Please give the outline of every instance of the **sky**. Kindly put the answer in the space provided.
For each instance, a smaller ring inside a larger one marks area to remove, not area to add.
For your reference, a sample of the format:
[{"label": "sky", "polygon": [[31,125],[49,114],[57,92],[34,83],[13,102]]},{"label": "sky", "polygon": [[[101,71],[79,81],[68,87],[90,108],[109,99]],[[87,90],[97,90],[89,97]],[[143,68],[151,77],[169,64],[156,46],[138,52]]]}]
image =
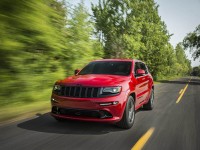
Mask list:
[{"label": "sky", "polygon": [[[177,43],[181,42],[188,33],[194,31],[196,27],[200,24],[200,0],[155,0],[156,2],[159,6],[159,16],[160,14],[162,20],[166,23],[169,33],[174,35],[171,38],[170,43],[175,47]],[[200,57],[198,60],[194,61],[193,62],[193,58],[191,58],[191,55],[188,50],[186,53],[188,57],[188,59],[192,60],[192,66],[199,66],[200,64]]]},{"label": "sky", "polygon": [[[155,0],[155,1],[159,6],[158,10],[162,20],[164,21],[170,34],[174,34],[173,35],[170,40],[170,43],[175,47],[178,43],[183,41],[184,37],[190,32],[194,31],[196,27],[200,24],[200,0]],[[199,66],[200,64],[200,58],[195,61],[193,61],[193,59],[189,51],[190,50],[186,51],[186,54],[191,61],[192,61],[192,66]],[[90,12],[91,12],[90,7],[91,9],[91,2],[95,4],[98,3],[98,0],[84,0],[85,4],[89,11]],[[66,0],[73,4],[77,4],[80,0]]]}]

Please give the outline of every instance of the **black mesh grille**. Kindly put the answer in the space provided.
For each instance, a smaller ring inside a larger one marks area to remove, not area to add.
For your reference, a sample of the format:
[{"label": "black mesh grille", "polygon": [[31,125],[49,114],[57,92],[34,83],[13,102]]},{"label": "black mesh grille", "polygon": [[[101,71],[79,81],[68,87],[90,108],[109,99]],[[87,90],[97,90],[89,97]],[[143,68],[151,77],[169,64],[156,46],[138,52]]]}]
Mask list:
[{"label": "black mesh grille", "polygon": [[74,97],[89,98],[94,98],[99,97],[100,87],[90,87],[74,86],[62,86],[61,89],[61,91],[55,94],[57,94],[61,96],[70,97]]},{"label": "black mesh grille", "polygon": [[54,106],[52,108],[52,113],[54,114],[58,114],[70,116],[86,117],[97,118],[112,118],[113,116],[108,111],[102,110],[87,110],[79,109],[65,108],[61,108]]}]

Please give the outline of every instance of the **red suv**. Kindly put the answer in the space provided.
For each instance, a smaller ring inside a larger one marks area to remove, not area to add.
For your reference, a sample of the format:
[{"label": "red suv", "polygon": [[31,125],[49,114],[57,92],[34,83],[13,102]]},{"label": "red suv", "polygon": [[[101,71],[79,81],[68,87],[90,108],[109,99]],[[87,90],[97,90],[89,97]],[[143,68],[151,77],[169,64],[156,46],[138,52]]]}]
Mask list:
[{"label": "red suv", "polygon": [[154,97],[154,88],[153,79],[146,66],[144,63],[138,60],[120,59],[104,59],[91,62],[87,65],[80,71],[75,69],[75,75],[62,80],[57,81],[54,86],[51,99],[52,107],[51,114],[56,120],[61,121],[64,119],[71,119],[89,121],[104,122],[108,122],[115,123],[119,126],[126,129],[131,128],[134,122],[135,116],[135,111],[141,107],[149,110],[153,109]]}]

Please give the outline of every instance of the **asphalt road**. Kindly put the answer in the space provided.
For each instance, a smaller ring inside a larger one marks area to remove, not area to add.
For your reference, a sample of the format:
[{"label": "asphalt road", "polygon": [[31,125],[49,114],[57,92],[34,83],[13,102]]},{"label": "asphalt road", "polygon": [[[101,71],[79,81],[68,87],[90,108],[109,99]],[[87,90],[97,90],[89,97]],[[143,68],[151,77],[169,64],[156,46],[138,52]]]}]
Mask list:
[{"label": "asphalt road", "polygon": [[[43,115],[37,114],[37,117],[24,120],[0,127],[0,150],[26,150],[37,149],[42,150],[46,149],[51,150],[51,149],[66,150],[77,150],[81,149],[92,150],[131,150],[137,142],[141,140],[139,144],[145,150],[200,150],[200,78],[193,77],[192,79],[188,78],[184,78],[174,81],[162,81],[164,82],[155,86],[155,106],[153,111],[147,111],[140,109],[137,113],[134,125],[131,129],[127,130],[120,129],[110,124],[105,124],[86,122],[72,121],[68,121],[61,123],[56,122],[48,113]],[[140,138],[149,130],[153,128],[154,130],[151,135],[145,140]],[[182,90],[183,93],[180,102],[176,103],[177,99],[182,95],[178,93]],[[184,87],[188,84],[187,88]]]}]

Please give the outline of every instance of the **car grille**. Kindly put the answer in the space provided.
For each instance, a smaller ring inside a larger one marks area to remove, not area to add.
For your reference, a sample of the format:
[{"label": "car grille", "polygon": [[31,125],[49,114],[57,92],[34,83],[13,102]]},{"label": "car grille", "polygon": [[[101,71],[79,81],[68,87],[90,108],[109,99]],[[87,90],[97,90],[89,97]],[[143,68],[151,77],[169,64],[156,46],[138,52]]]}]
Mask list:
[{"label": "car grille", "polygon": [[78,109],[66,108],[62,108],[55,106],[52,107],[52,112],[53,114],[62,115],[73,116],[78,117],[82,117],[97,118],[102,118],[100,119],[107,118],[112,118],[113,116],[108,111],[102,110],[92,110]]},{"label": "car grille", "polygon": [[98,87],[90,87],[74,86],[62,86],[60,91],[55,94],[58,94],[59,96],[72,97],[88,98],[95,98],[99,97],[100,89],[102,88]]}]

